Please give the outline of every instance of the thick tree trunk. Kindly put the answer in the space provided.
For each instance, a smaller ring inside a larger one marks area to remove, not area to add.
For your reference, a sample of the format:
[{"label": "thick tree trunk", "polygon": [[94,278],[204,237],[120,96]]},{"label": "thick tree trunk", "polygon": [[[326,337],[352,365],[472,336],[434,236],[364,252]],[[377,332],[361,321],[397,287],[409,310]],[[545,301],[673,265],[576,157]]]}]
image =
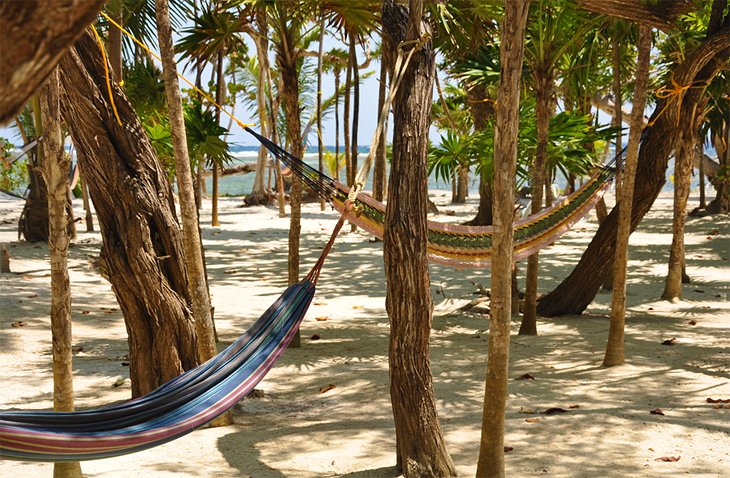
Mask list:
[{"label": "thick tree trunk", "polygon": [[[632,212],[631,229],[635,229],[662,189],[669,157],[675,146],[674,139],[683,126],[678,124],[678,105],[681,105],[681,118],[690,118],[699,99],[704,94],[704,90],[693,88],[685,92],[680,103],[675,96],[659,100],[652,118],[653,126],[646,130],[639,154]],[[559,286],[539,301],[537,311],[541,316],[552,316],[582,313],[594,298],[600,286],[603,275],[615,252],[615,240],[619,207],[615,207],[600,227],[574,270]],[[680,85],[703,84],[714,76],[722,67],[726,52],[730,46],[730,28],[724,27],[704,40],[674,71],[673,79]]]},{"label": "thick tree trunk", "polygon": [[600,14],[622,18],[626,20],[664,30],[672,29],[677,17],[696,8],[695,3],[691,0],[655,0],[651,1],[629,0],[578,0],[578,5],[582,8]]},{"label": "thick tree trunk", "polygon": [[490,322],[487,365],[480,448],[476,477],[505,477],[504,447],[505,419],[511,323],[511,277],[513,266],[514,187],[516,171],[520,89],[524,50],[524,35],[530,0],[505,2],[505,14],[500,31],[500,67],[499,106],[497,113],[495,130],[494,179],[495,196],[494,203],[494,225],[491,288]]},{"label": "thick tree trunk", "polygon": [[[548,145],[549,123],[552,109],[550,105],[553,87],[553,80],[549,77],[542,76],[537,78],[536,101],[537,133],[537,144],[535,160],[531,166],[531,182],[532,189],[531,214],[537,214],[543,209],[543,193],[546,186],[546,172]],[[536,320],[538,315],[536,310],[539,260],[539,252],[536,252],[527,258],[525,296],[523,316],[519,331],[519,335],[537,335]]]},{"label": "thick tree trunk", "polygon": [[194,324],[189,308],[190,300],[180,229],[175,216],[171,187],[137,116],[118,86],[112,84],[113,98],[122,123],[117,122],[110,104],[99,49],[91,33],[87,32],[61,61],[63,116],[76,146],[82,153],[79,158],[87,179],[102,233],[104,266],[124,316],[129,336],[129,357],[133,396],[143,395],[199,363]]},{"label": "thick tree trunk", "polygon": [[[455,476],[455,467],[447,451],[437,413],[429,357],[429,339],[432,322],[430,283],[426,251],[427,237],[427,154],[432,92],[435,72],[435,53],[429,41],[414,54],[394,100],[393,156],[385,218],[384,259],[387,284],[386,306],[391,326],[389,351],[390,389],[395,425],[398,463],[406,477]],[[383,5],[383,29],[394,46],[404,40],[418,39],[429,27],[423,20],[423,1],[411,0],[407,17],[403,8],[391,0],[386,0]],[[407,36],[402,35],[407,27]]]},{"label": "thick tree trunk", "polygon": [[0,83],[0,125],[10,121],[42,83],[59,61],[68,48],[83,32],[85,27],[92,22],[107,0],[25,0],[21,1],[0,1]]},{"label": "thick tree trunk", "polygon": [[651,39],[651,27],[640,25],[639,30],[637,67],[635,78],[630,134],[622,185],[620,192],[620,203],[623,209],[619,211],[618,229],[616,240],[616,248],[614,260],[613,288],[610,329],[603,366],[614,366],[623,364],[625,359],[624,346],[624,330],[626,306],[626,286],[629,238],[631,230],[631,210],[640,140],[643,127],[643,117],[646,101],[646,93],[650,61]]},{"label": "thick tree trunk", "polygon": [[[70,412],[74,410],[74,400],[72,354],[71,298],[67,259],[69,240],[67,233],[67,218],[66,209],[68,185],[68,173],[70,161],[64,152],[59,105],[59,84],[58,71],[54,68],[40,93],[40,107],[43,119],[45,160],[42,172],[48,188],[49,235],[48,241],[51,264],[51,324],[53,368],[53,393],[54,411],[63,412]],[[54,464],[54,478],[71,478],[83,476],[78,462]]]}]

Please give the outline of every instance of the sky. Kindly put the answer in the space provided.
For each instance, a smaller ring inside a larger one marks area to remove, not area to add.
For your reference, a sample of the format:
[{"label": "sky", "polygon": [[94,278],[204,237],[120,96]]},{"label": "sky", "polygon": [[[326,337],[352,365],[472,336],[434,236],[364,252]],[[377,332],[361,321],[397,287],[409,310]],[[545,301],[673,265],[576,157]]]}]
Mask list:
[{"label": "sky", "polygon": [[[380,63],[377,59],[373,59],[365,70],[361,70],[360,75],[364,76],[366,72],[373,72],[370,76],[361,81],[360,92],[361,92],[358,140],[358,145],[365,146],[370,144],[376,125],[378,112],[377,108],[379,89],[379,81]],[[227,141],[238,145],[247,146],[258,145],[257,141],[234,123]],[[334,111],[331,111],[323,120],[323,138],[325,145],[332,147],[335,143],[335,130]],[[22,142],[15,128],[10,128],[6,125],[0,128],[0,136],[8,139],[17,145]],[[334,74],[324,74],[323,81],[323,99],[334,94]],[[245,123],[257,123],[257,117],[244,110],[242,105],[238,104],[234,113],[236,117]],[[324,46],[325,52],[333,47],[346,48],[343,44],[330,37],[326,37]],[[432,141],[438,143],[439,135],[433,127],[430,136]],[[316,146],[316,133],[312,133],[309,139],[309,144]],[[358,56],[361,64],[365,57],[362,49],[358,47]],[[340,129],[342,129],[343,102],[340,103]],[[249,48],[249,55],[255,55],[255,47],[250,43]],[[228,117],[224,115],[221,122],[224,126],[228,127]],[[371,48],[376,48],[375,42],[371,39]],[[343,145],[342,131],[339,145]],[[318,44],[313,43],[311,48],[316,49]],[[344,71],[341,77],[342,84],[344,82]],[[305,123],[308,118],[303,118],[302,122]],[[188,76],[193,76],[189,73],[184,73]],[[389,133],[391,138],[392,126]]]}]

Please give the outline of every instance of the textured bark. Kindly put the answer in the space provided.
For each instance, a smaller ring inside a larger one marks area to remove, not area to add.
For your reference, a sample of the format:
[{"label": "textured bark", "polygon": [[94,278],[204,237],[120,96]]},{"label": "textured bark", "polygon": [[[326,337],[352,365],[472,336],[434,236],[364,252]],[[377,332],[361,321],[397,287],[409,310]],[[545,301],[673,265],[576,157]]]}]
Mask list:
[{"label": "textured bark", "polygon": [[0,125],[10,121],[42,83],[56,65],[69,46],[82,34],[85,27],[92,22],[107,0],[25,0],[21,1],[0,1],[0,83]]},{"label": "textured bark", "polygon": [[[468,104],[474,118],[474,125],[477,130],[482,130],[488,127],[488,122],[489,118],[494,116],[495,112],[495,107],[491,102],[484,101],[488,96],[486,88],[480,85],[474,85],[467,90],[467,96]],[[466,225],[485,226],[491,225],[493,220],[492,214],[493,208],[493,183],[481,176],[479,188],[480,200],[475,218],[465,223]]]},{"label": "textured bark", "polygon": [[[218,163],[214,161],[212,167],[212,177],[211,220],[211,225],[215,227],[220,226],[218,210],[219,188],[219,174],[220,168]],[[223,56],[223,52],[219,51],[216,62],[216,103],[223,106],[224,100],[224,91]],[[215,113],[217,121],[220,121],[220,109],[216,108]],[[160,0],[156,0],[158,3]]]},{"label": "textured bark", "polygon": [[[385,217],[384,258],[387,286],[386,307],[390,321],[391,331],[389,346],[390,389],[395,425],[398,463],[406,477],[455,476],[455,468],[445,444],[436,409],[429,355],[429,339],[432,322],[430,283],[426,251],[427,237],[427,160],[428,134],[435,67],[435,53],[429,41],[414,54],[395,97],[394,108],[393,156]],[[423,20],[423,1],[411,0],[405,25],[399,23],[405,11],[392,0],[383,2],[383,28],[392,43],[420,38],[421,33],[430,28]],[[408,36],[397,36],[404,26],[408,28]]]},{"label": "textured bark", "polygon": [[[58,71],[54,68],[39,95],[43,126],[45,132],[43,144],[46,159],[42,171],[48,190],[49,235],[48,242],[51,266],[51,324],[52,346],[53,392],[54,411],[69,412],[74,411],[74,400],[72,354],[71,296],[67,260],[69,241],[66,208],[68,185],[67,178],[70,162],[64,152],[59,105],[59,86]],[[79,462],[54,464],[54,478],[83,477]]]},{"label": "textured bark", "polygon": [[511,276],[513,265],[514,188],[516,171],[520,89],[524,50],[524,36],[530,0],[505,2],[505,14],[500,30],[500,66],[499,107],[497,111],[495,130],[494,184],[495,194],[493,209],[494,217],[490,321],[487,365],[480,448],[476,477],[505,477],[504,447],[505,417],[511,320]]},{"label": "textured bark", "polygon": [[[287,126],[288,143],[292,154],[296,157],[303,157],[304,147],[301,132],[301,122],[299,106],[299,89],[297,65],[299,58],[298,54],[299,50],[293,39],[291,28],[296,28],[289,25],[285,17],[280,21],[286,31],[279,31],[280,39],[276,57],[282,81],[283,91],[282,95]],[[291,216],[290,221],[288,256],[288,283],[293,284],[299,282],[300,256],[301,206],[302,184],[301,179],[296,175],[292,175],[292,183],[290,195]],[[300,347],[300,336],[298,332],[289,347]]]},{"label": "textured bark", "polygon": [[[352,62],[352,67],[353,79],[352,84],[353,88],[352,121],[351,152],[350,156],[352,177],[350,185],[354,185],[356,177],[358,173],[358,139],[359,117],[360,92],[359,83],[359,71],[355,43],[355,38],[351,33],[350,38],[350,58]],[[354,232],[357,230],[357,226],[351,222],[351,231]]]},{"label": "textured bark", "polygon": [[[536,96],[537,144],[535,159],[531,166],[531,185],[532,189],[531,214],[537,214],[542,210],[545,187],[549,184],[546,180],[546,170],[548,147],[549,121],[552,113],[551,102],[553,91],[553,81],[552,74],[548,73],[540,74],[536,72],[535,76],[537,81]],[[539,252],[534,252],[528,259],[526,273],[525,298],[523,316],[519,331],[519,335],[537,335],[536,320],[538,315],[536,310],[539,260]]]},{"label": "textured bark", "polygon": [[62,112],[80,156],[100,225],[103,241],[103,265],[124,316],[128,334],[130,369],[133,396],[143,395],[198,364],[195,329],[189,306],[190,302],[180,229],[175,216],[172,191],[165,172],[158,161],[135,112],[118,86],[112,85],[113,96],[122,124],[118,124],[109,102],[100,52],[92,34],[87,31],[61,62]]},{"label": "textured bark", "polygon": [[[19,223],[19,237],[21,233],[28,242],[48,242],[48,210],[47,187],[42,175],[42,171],[45,156],[43,147],[35,147],[29,154],[28,168],[29,176],[29,194],[26,199]],[[43,135],[43,128],[39,100],[37,95],[31,98],[30,103],[33,113],[35,134],[38,139]]]},{"label": "textured bark", "polygon": [[[559,286],[539,301],[537,311],[541,316],[552,316],[582,313],[594,298],[600,286],[601,280],[615,252],[615,241],[620,205],[613,209],[599,229],[573,271]],[[632,210],[631,230],[635,229],[661,191],[669,158],[675,146],[675,139],[684,126],[678,122],[678,100],[673,96],[659,101],[652,116],[653,126],[645,130],[639,154]],[[725,26],[720,30],[711,34],[674,70],[674,81],[681,85],[700,84],[710,80],[723,66],[730,43],[730,26]],[[692,88],[684,93],[681,103],[681,117],[687,121],[705,90]]]},{"label": "textured bark", "polygon": [[674,22],[678,16],[697,8],[696,2],[692,0],[654,0],[650,1],[644,0],[578,0],[578,5],[582,8],[599,14],[608,15],[664,30],[669,30],[675,27]]},{"label": "textured bark", "polygon": [[[324,171],[324,145],[322,133],[322,89],[323,67],[324,43],[325,29],[324,16],[321,17],[319,26],[320,30],[318,50],[317,77],[317,100],[316,121],[318,148],[318,166],[320,171]],[[326,211],[326,205],[324,198],[320,198],[320,211]]]},{"label": "textured bark", "polygon": [[634,93],[632,102],[631,127],[622,184],[620,192],[620,204],[624,207],[619,214],[615,256],[613,262],[613,289],[610,327],[606,352],[603,363],[604,366],[614,366],[623,364],[625,359],[624,346],[624,332],[626,305],[626,286],[629,238],[631,230],[631,210],[641,135],[643,127],[643,117],[646,101],[646,93],[650,63],[651,33],[651,28],[642,24],[639,29],[637,69],[634,84]]},{"label": "textured bark", "polygon": [[[691,175],[694,156],[698,139],[698,126],[694,121],[682,130],[675,156],[674,189],[672,232],[673,233],[668,264],[668,271],[663,292],[661,297],[668,300],[681,299],[685,260],[684,229],[687,212],[687,203],[690,191]],[[697,118],[694,113],[691,118]]]},{"label": "textured bark", "polygon": [[[94,232],[94,225],[89,196],[88,191],[88,186],[86,182],[86,178],[84,175],[80,165],[78,163],[81,161],[77,161],[77,166],[79,169],[79,173],[81,184],[82,200],[85,213],[86,232]],[[76,151],[77,157],[81,154],[83,154]]]},{"label": "textured bark", "polygon": [[189,158],[183,111],[172,42],[172,31],[167,0],[156,0],[156,11],[161,58],[163,62],[163,73],[176,165],[176,172],[182,222],[182,234],[185,263],[188,271],[189,287],[198,342],[198,358],[202,363],[216,355],[215,335],[211,315],[211,306],[205,278],[206,277],[198,224],[198,215],[195,203],[192,175]]}]

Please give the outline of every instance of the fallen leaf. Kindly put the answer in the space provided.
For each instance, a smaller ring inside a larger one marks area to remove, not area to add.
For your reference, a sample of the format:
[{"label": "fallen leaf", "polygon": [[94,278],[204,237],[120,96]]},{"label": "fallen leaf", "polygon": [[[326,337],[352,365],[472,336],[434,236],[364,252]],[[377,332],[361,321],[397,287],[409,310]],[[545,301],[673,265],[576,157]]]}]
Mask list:
[{"label": "fallen leaf", "polygon": [[326,302],[320,301],[315,301],[314,304],[315,305],[319,306],[324,305],[326,305]]},{"label": "fallen leaf", "polygon": [[327,316],[321,316],[314,319],[317,321],[326,321],[330,318]]},{"label": "fallen leaf", "polygon": [[535,377],[528,373],[526,373],[517,377],[515,380],[534,380],[535,378]]},{"label": "fallen leaf", "polygon": [[28,280],[34,279],[33,278],[33,276],[28,275],[24,275],[20,277],[23,279]]},{"label": "fallen leaf", "polygon": [[90,311],[88,310],[83,310],[82,309],[81,314],[86,315],[90,314]]},{"label": "fallen leaf", "polygon": [[510,446],[504,446],[504,451],[505,453],[510,452],[514,450],[514,448]]},{"label": "fallen leaf", "polygon": [[551,415],[560,414],[568,412],[569,411],[559,407],[551,407],[540,413],[547,415]]},{"label": "fallen leaf", "polygon": [[315,334],[310,337],[310,340],[317,341],[315,340],[320,340],[320,336],[316,334]]},{"label": "fallen leaf", "polygon": [[717,404],[713,404],[713,409],[730,409],[730,403],[724,403],[726,404],[718,403]]},{"label": "fallen leaf", "polygon": [[325,393],[336,388],[337,387],[333,384],[328,384],[328,385],[321,387],[320,386],[319,393],[321,394]]},{"label": "fallen leaf", "polygon": [[526,414],[532,414],[536,413],[533,409],[522,407],[519,408],[521,409],[517,412],[519,413]]},{"label": "fallen leaf", "polygon": [[694,320],[690,320],[688,323],[689,325],[693,325],[693,326],[697,324],[698,323]]},{"label": "fallen leaf", "polygon": [[580,405],[576,404],[572,404],[567,407],[570,409],[576,409],[580,408]]},{"label": "fallen leaf", "polygon": [[118,378],[117,378],[115,382],[112,385],[113,388],[116,388],[121,386],[125,383],[126,379],[122,377]]},{"label": "fallen leaf", "polygon": [[709,397],[705,400],[709,403],[730,403],[730,399],[717,399],[709,398]]},{"label": "fallen leaf", "polygon": [[28,324],[22,321],[17,321],[12,323],[11,322],[11,326],[16,328],[23,327],[27,325]]},{"label": "fallen leaf", "polygon": [[655,415],[660,415],[664,416],[665,414],[662,409],[657,408],[650,411],[650,414]]},{"label": "fallen leaf", "polygon": [[224,274],[234,274],[238,272],[240,270],[236,269],[227,269],[229,270],[224,270]]},{"label": "fallen leaf", "polygon": [[673,338],[665,340],[662,343],[662,345],[666,345],[670,346],[675,344],[677,343],[677,339],[676,338]]},{"label": "fallen leaf", "polygon": [[356,309],[362,309],[365,307],[362,305],[355,305],[351,308]]},{"label": "fallen leaf", "polygon": [[677,462],[680,460],[681,456],[664,456],[662,457],[657,458],[653,461],[666,462]]},{"label": "fallen leaf", "polygon": [[531,417],[533,418],[527,418],[525,421],[529,423],[535,423],[540,422],[540,419],[536,417]]},{"label": "fallen leaf", "polygon": [[32,294],[27,297],[28,298],[35,298],[39,296],[36,294]]}]

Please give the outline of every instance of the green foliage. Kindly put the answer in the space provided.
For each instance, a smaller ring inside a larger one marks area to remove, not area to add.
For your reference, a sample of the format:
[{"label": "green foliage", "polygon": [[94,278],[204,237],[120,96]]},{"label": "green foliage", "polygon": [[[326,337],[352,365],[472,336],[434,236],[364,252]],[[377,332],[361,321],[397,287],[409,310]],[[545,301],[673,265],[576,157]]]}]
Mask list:
[{"label": "green foliage", "polygon": [[191,163],[194,167],[203,162],[209,166],[215,163],[221,166],[230,162],[233,158],[230,152],[228,142],[222,138],[228,134],[228,130],[219,124],[215,114],[210,110],[204,110],[200,104],[196,102],[186,104],[184,112],[188,146]]},{"label": "green foliage", "polygon": [[125,64],[125,93],[142,120],[166,113],[166,100],[162,76],[162,72],[151,61],[144,61],[128,65]]},{"label": "green foliage", "polygon": [[329,151],[325,151],[323,155],[323,160],[327,173],[333,177],[339,177],[338,173],[345,165],[345,158],[344,154],[340,154],[338,158],[333,152]]},{"label": "green foliage", "polygon": [[15,148],[11,142],[0,136],[0,190],[11,191],[17,191],[29,183],[28,172],[26,165],[26,160],[22,158],[13,162],[13,157],[12,153]]}]

